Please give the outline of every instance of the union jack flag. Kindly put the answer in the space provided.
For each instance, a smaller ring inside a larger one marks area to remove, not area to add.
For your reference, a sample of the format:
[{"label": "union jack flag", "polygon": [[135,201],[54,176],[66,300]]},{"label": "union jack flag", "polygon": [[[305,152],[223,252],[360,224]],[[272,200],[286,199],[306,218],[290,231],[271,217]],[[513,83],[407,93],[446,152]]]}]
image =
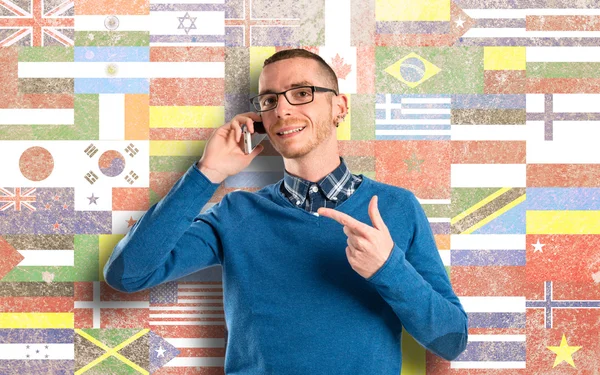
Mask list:
[{"label": "union jack flag", "polygon": [[0,188],[0,211],[4,211],[14,206],[15,211],[21,211],[22,206],[32,211],[36,211],[36,208],[29,202],[35,202],[37,197],[32,195],[36,190],[36,188],[30,188],[25,190],[21,194],[21,188],[14,188],[14,193],[4,188]]},{"label": "union jack flag", "polygon": [[57,45],[74,46],[74,0],[34,0],[13,2],[8,0],[0,0],[0,47],[6,47],[14,44],[25,46],[40,46]]}]

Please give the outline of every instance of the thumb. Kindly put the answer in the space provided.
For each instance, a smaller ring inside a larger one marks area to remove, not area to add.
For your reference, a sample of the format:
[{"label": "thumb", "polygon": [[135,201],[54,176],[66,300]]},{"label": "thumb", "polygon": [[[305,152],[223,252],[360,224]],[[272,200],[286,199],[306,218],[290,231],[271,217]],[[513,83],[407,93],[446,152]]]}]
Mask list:
[{"label": "thumb", "polygon": [[379,196],[375,195],[370,202],[369,207],[368,213],[375,228],[383,231],[386,226],[380,214],[378,207],[378,197]]}]

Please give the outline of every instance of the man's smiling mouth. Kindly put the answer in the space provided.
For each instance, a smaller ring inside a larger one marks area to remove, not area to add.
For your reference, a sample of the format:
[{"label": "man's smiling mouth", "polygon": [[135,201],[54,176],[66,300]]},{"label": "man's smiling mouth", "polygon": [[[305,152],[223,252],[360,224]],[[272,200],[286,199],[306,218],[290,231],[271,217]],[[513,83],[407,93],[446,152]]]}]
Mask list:
[{"label": "man's smiling mouth", "polygon": [[302,131],[307,127],[305,126],[303,127],[295,129],[297,130],[288,131],[284,133],[278,132],[277,135],[281,137],[289,136],[289,135],[301,132]]}]

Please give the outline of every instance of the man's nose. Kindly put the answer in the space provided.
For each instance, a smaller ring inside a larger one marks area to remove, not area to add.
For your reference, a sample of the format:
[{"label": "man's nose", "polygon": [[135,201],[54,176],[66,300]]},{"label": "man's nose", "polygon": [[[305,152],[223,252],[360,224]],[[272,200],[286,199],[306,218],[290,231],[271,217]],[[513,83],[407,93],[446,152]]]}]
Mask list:
[{"label": "man's nose", "polygon": [[289,103],[287,99],[283,93],[282,93],[278,95],[278,101],[277,106],[275,109],[277,116],[280,117],[287,115],[289,115],[293,106]]}]

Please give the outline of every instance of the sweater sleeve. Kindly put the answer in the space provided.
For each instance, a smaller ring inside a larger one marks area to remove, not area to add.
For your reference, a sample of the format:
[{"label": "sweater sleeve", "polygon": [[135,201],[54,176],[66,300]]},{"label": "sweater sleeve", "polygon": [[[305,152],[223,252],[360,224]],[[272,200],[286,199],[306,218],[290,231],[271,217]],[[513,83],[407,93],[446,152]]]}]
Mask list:
[{"label": "sweater sleeve", "polygon": [[392,308],[409,334],[425,348],[448,361],[456,359],[466,348],[468,337],[468,317],[453,289],[437,248],[430,225],[424,211],[414,194],[410,191],[408,215],[408,222],[412,224],[412,235],[406,252],[395,243],[389,257],[379,270],[366,280],[373,284],[380,294]]},{"label": "sweater sleeve", "polygon": [[222,219],[219,214],[226,202],[227,196],[204,212],[199,213],[220,185],[209,180],[194,163],[174,185],[166,195],[143,214],[124,237],[118,242],[103,269],[104,280],[114,289],[128,293],[143,290],[187,275],[223,261],[223,253],[222,244],[217,231],[217,227]]}]

